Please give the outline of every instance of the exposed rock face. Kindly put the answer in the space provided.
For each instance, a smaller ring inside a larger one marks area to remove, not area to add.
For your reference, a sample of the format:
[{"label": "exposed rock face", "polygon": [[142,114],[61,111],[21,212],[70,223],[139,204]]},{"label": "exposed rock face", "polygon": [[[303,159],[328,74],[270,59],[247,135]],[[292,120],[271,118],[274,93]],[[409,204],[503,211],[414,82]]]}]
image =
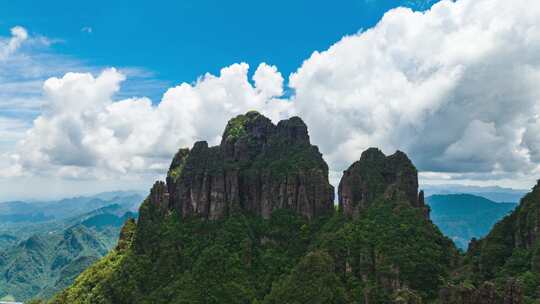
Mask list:
[{"label": "exposed rock face", "polygon": [[459,285],[452,285],[442,288],[439,294],[439,299],[441,304],[523,304],[524,302],[522,288],[518,281],[514,279],[509,279],[506,283],[503,294],[499,294],[494,283],[487,281],[478,287]]},{"label": "exposed rock face", "polygon": [[382,198],[394,200],[403,200],[409,202],[413,207],[424,208],[427,217],[429,213],[428,208],[425,204],[423,192],[418,193],[418,185],[417,170],[405,153],[398,151],[392,155],[386,157],[378,148],[370,148],[362,153],[360,160],[351,165],[344,173],[339,185],[338,191],[340,210],[346,215],[352,217],[357,217],[362,211],[366,209],[378,198]]},{"label": "exposed rock face", "polygon": [[267,118],[256,112],[249,112],[231,119],[224,132],[220,146],[209,147],[205,141],[196,142],[191,150],[181,149],[173,159],[167,178],[167,184],[154,185],[151,195],[151,201],[162,208],[176,211],[184,217],[195,216],[211,219],[221,219],[236,211],[242,210],[268,218],[274,210],[282,208],[292,209],[309,218],[333,213],[334,190],[328,181],[328,168],[316,146],[311,145],[306,125],[300,118],[296,117],[281,121],[276,126]]},{"label": "exposed rock face", "polygon": [[524,303],[522,286],[521,285],[518,281],[514,279],[511,279],[507,281],[504,292],[504,296],[503,303],[506,304],[520,304]]}]

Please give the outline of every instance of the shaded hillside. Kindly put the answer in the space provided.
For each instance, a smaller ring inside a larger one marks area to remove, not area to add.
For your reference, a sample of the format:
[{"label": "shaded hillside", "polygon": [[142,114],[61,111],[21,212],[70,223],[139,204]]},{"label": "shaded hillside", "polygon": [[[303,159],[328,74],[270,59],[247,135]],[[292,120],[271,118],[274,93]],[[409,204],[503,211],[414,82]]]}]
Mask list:
[{"label": "shaded hillside", "polygon": [[521,201],[519,206],[510,214],[497,223],[485,238],[471,242],[463,267],[455,272],[454,283],[441,291],[442,303],[519,303],[531,304],[540,302],[540,182]]},{"label": "shaded hillside", "polygon": [[[292,118],[275,125],[258,113],[250,112],[230,120],[220,146],[210,147],[204,142],[196,143],[192,149],[181,149],[172,162],[166,183],[156,182],[141,208],[138,222],[127,221],[117,248],[81,274],[72,286],[56,296],[50,303],[416,303],[437,298],[439,289],[457,263],[457,250],[430,220],[418,189],[417,172],[407,156],[400,152],[388,157],[375,149],[369,149],[349,171],[340,188],[340,212],[334,212],[332,187],[328,184],[328,169],[317,148],[310,144],[306,126],[299,118]],[[366,179],[366,169],[375,179]]]},{"label": "shaded hillside", "polygon": [[63,229],[44,232],[36,231],[34,235],[18,243],[13,241],[0,252],[0,298],[7,297],[21,301],[36,297],[48,298],[58,291],[70,285],[76,277],[85,269],[107,253],[116,244],[120,228],[128,217],[136,215],[129,212],[119,216],[115,213],[126,212],[120,205],[111,205],[74,218],[66,219],[62,225],[70,227]]},{"label": "shaded hillside", "polygon": [[468,194],[452,194],[448,195],[432,195],[425,200],[431,209],[431,218],[443,233],[454,241],[459,248],[466,250],[471,239],[484,237],[499,220],[516,208],[517,204],[511,203],[497,203],[482,197]]}]

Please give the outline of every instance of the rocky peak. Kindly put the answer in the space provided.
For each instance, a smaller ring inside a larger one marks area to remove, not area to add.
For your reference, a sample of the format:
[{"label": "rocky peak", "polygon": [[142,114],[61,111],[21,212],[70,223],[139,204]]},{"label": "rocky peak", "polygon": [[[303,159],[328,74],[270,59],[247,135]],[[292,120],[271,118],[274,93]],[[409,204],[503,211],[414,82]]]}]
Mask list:
[{"label": "rocky peak", "polygon": [[276,127],[269,119],[255,111],[251,111],[245,114],[237,116],[229,121],[223,133],[220,146],[222,150],[225,159],[231,161],[244,161],[252,159],[263,151],[270,137],[274,135],[276,131]]},{"label": "rocky peak", "polygon": [[377,148],[370,148],[362,153],[360,160],[352,164],[348,169],[344,171],[343,176],[340,182],[338,192],[340,209],[345,215],[355,217],[359,215],[361,211],[367,208],[377,199],[381,198],[406,201],[412,206],[426,209],[425,213],[428,214],[428,210],[424,202],[423,192],[418,193],[418,183],[417,170],[405,153],[398,151],[391,155],[387,156]]},{"label": "rocky peak", "polygon": [[262,139],[267,138],[274,133],[275,125],[266,117],[255,111],[251,111],[244,114],[239,115],[229,120],[223,133],[222,138],[221,145],[228,142],[233,142],[243,138]]},{"label": "rocky peak", "polygon": [[280,137],[285,138],[289,140],[298,144],[309,144],[310,141],[306,124],[298,117],[296,116],[289,119],[280,121],[277,126],[277,131]]},{"label": "rocky peak", "polygon": [[281,121],[276,125],[258,112],[253,111],[237,116],[229,121],[223,133],[222,140],[219,146],[211,147],[204,141],[196,142],[192,149],[180,149],[173,159],[167,177],[167,184],[156,183],[151,193],[150,201],[159,208],[175,210],[184,217],[195,216],[211,219],[220,219],[232,213],[240,211],[256,214],[266,218],[275,210],[280,208],[291,209],[309,218],[332,213],[333,209],[334,191],[328,180],[328,168],[317,147],[310,144],[307,127],[301,119],[296,117]]}]

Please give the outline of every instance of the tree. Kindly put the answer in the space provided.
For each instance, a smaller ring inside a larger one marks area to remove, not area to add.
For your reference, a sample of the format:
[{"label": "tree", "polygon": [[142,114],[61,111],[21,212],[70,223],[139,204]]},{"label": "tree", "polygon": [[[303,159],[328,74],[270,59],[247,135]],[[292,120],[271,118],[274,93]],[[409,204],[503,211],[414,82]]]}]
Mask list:
[{"label": "tree", "polygon": [[263,303],[267,304],[290,303],[288,304],[305,303],[318,304],[333,303],[337,304],[341,303],[345,303],[344,289],[334,270],[334,260],[324,251],[317,251],[307,254],[293,270],[290,275],[287,276],[282,280],[274,285],[271,292],[265,299]]}]

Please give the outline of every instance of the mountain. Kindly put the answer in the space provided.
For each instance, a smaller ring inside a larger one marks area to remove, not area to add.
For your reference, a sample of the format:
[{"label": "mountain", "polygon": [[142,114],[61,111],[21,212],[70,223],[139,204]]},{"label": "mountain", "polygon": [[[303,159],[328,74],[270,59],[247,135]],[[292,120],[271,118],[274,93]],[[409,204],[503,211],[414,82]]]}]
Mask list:
[{"label": "mountain", "polygon": [[143,196],[133,191],[124,192],[118,191],[99,194],[88,197],[80,197],[42,202],[38,201],[34,202],[25,202],[21,201],[0,203],[0,252],[8,246],[28,238],[37,233],[56,233],[65,229],[73,225],[83,217],[88,216],[93,212],[102,208],[110,208],[110,206],[117,206],[120,213],[114,213],[120,217],[126,212],[135,212],[143,198]]},{"label": "mountain", "polygon": [[78,259],[85,257],[93,261],[104,255],[107,251],[106,246],[90,231],[83,226],[76,226],[66,230],[63,234],[49,235],[35,235],[13,247],[9,248],[0,255],[0,268],[4,276],[0,282],[1,286],[0,290],[7,291],[17,299],[23,299],[25,294],[36,294],[55,285],[56,283],[52,278],[56,277],[60,278],[60,274],[67,268],[72,267],[74,263],[78,263]]},{"label": "mountain", "polygon": [[106,256],[83,272],[70,287],[55,296],[49,303],[394,303],[418,303],[436,300],[440,289],[450,277],[452,270],[459,265],[459,255],[451,240],[445,237],[429,219],[429,212],[418,189],[417,171],[406,155],[400,151],[388,157],[376,149],[369,149],[346,171],[339,188],[339,209],[334,208],[334,191],[328,180],[328,168],[316,146],[311,145],[307,128],[300,118],[294,117],[275,124],[255,111],[231,119],[225,129],[220,146],[209,147],[206,142],[196,142],[192,149],[181,149],[173,159],[165,182],[156,182],[140,208],[138,221],[128,220],[122,229],[118,245]]},{"label": "mountain", "polygon": [[527,193],[527,190],[507,188],[496,186],[481,186],[459,185],[422,185],[426,196],[454,194],[469,194],[486,198],[492,201],[497,202],[518,203],[523,196]]},{"label": "mountain", "polygon": [[[135,213],[131,212],[133,198],[125,199],[116,198],[112,200],[119,202],[79,215],[33,225],[24,228],[25,233],[31,235],[26,238],[21,237],[17,238],[7,234],[0,235],[0,240],[4,240],[3,248],[0,252],[0,298],[13,299],[23,301],[36,297],[47,298],[71,284],[80,273],[110,251],[116,245],[121,227],[128,218],[136,217]],[[84,207],[77,210],[87,209]]]},{"label": "mountain", "polygon": [[428,210],[424,203],[424,191],[418,192],[418,174],[416,169],[405,153],[398,151],[394,154],[390,156],[385,156],[379,149],[371,148],[362,153],[360,160],[352,164],[344,173],[339,185],[339,203],[340,209],[345,215],[357,217],[365,210],[372,206],[376,198],[383,197],[388,200],[397,201],[401,200],[406,201],[412,206],[422,209],[427,216]]},{"label": "mountain", "polygon": [[[284,208],[293,210],[309,218],[331,213],[333,209],[334,188],[328,183],[328,168],[316,146],[310,144],[306,124],[297,117],[281,121],[276,126],[267,118],[256,112],[248,112],[229,121],[223,134],[220,146],[210,147],[203,141],[195,143],[192,150],[181,149],[174,158],[167,179],[167,189],[157,183],[155,189],[161,194],[168,193],[170,207],[166,205],[160,206],[161,209],[171,209],[186,217],[194,215],[210,219],[221,219],[239,210],[247,211],[267,219],[274,210]],[[168,201],[162,197],[151,196],[154,201]]]},{"label": "mountain", "polygon": [[473,239],[466,254],[462,267],[456,271],[452,280],[447,286],[441,290],[441,303],[445,304],[462,303],[540,303],[540,182],[531,190],[533,191],[524,196],[515,210],[496,224],[486,237],[479,240]]},{"label": "mountain", "polygon": [[34,201],[30,202],[18,201],[0,203],[0,218],[4,223],[9,222],[19,223],[24,222],[42,222],[57,219],[62,219],[85,213],[114,203],[122,205],[127,205],[135,211],[142,196],[139,192],[131,191],[116,191],[97,194],[92,196],[83,196],[52,201]]},{"label": "mountain", "polygon": [[426,201],[431,209],[431,219],[445,235],[451,238],[459,248],[466,250],[469,243],[473,238],[480,238],[485,236],[498,221],[517,207],[516,203],[497,203],[485,198],[479,196],[467,194],[451,194],[449,195],[435,195],[427,197]]}]

